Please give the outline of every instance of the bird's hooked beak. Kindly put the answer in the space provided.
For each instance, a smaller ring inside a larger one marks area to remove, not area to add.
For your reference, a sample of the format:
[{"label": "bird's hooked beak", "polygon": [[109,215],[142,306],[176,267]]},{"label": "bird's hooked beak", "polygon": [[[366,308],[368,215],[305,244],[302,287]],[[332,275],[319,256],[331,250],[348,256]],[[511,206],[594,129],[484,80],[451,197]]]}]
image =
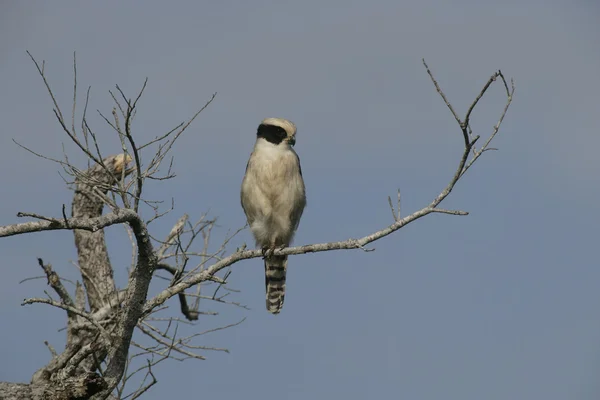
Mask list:
[{"label": "bird's hooked beak", "polygon": [[296,142],[296,141],[295,137],[290,137],[288,141],[291,146],[294,146]]}]

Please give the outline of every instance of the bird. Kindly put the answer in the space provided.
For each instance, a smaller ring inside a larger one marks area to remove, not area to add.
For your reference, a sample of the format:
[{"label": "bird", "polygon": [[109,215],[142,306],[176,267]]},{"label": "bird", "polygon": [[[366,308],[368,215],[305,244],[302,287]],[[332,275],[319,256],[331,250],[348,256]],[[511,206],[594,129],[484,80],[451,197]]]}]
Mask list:
[{"label": "bird", "polygon": [[274,249],[289,247],[298,228],[306,203],[306,192],[299,157],[292,147],[296,141],[296,127],[293,122],[282,118],[265,118],[258,126],[255,145],[248,161],[241,187],[241,204],[257,246],[262,248],[265,270],[266,308],[270,313],[277,314],[281,311],[285,296],[287,263],[287,255],[273,255]]}]

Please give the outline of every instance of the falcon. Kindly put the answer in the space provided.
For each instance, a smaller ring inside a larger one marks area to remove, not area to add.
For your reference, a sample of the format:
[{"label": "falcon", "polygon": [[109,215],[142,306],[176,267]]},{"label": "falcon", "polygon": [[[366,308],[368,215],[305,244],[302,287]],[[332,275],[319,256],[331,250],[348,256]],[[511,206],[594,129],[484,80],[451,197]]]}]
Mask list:
[{"label": "falcon", "polygon": [[291,244],[306,204],[305,188],[299,158],[292,147],[295,143],[296,127],[291,121],[281,118],[267,118],[262,121],[257,130],[257,139],[247,165],[241,188],[241,203],[257,245],[263,249],[265,270],[266,308],[270,313],[277,314],[281,311],[285,296],[287,261],[287,256],[273,256],[274,249],[287,247]]}]

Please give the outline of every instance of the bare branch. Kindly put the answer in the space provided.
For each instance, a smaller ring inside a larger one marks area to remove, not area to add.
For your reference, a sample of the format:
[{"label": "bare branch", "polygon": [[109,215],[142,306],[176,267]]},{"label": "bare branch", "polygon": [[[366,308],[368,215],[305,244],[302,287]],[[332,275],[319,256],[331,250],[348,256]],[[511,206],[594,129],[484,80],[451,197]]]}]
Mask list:
[{"label": "bare branch", "polygon": [[51,97],[52,100],[56,111],[60,117],[59,119],[62,119],[62,115],[60,111],[60,109],[51,89],[47,80],[46,79],[45,75],[44,66],[45,62],[44,61],[41,68],[38,62],[37,62],[29,51],[26,51],[26,52],[34,63],[38,71],[38,72],[42,78],[48,92]]},{"label": "bare branch", "polygon": [[142,150],[145,147],[162,140],[169,136],[179,128],[181,127],[170,142],[169,146],[165,153],[171,148],[174,143],[178,138],[189,126],[196,118],[196,117],[210,105],[216,97],[217,93],[215,92],[210,99],[206,102],[204,106],[195,113],[190,120],[185,123],[180,124],[164,135],[160,137],[158,137],[151,141],[143,145],[138,149]]},{"label": "bare branch", "polygon": [[134,200],[134,205],[133,209],[137,212],[139,207],[139,202],[143,187],[143,182],[144,178],[142,174],[140,154],[131,132],[131,121],[135,112],[135,108],[138,101],[142,95],[147,85],[148,79],[146,78],[141,90],[133,103],[126,99],[125,96],[117,84],[117,88],[124,98],[128,106],[127,108],[125,126],[125,135],[129,142],[132,152],[134,156],[136,172],[136,181],[137,185]]},{"label": "bare branch", "polygon": [[176,223],[173,227],[165,240],[157,252],[159,259],[162,258],[165,252],[168,248],[176,243],[176,239],[180,236],[189,218],[188,214],[184,214]]},{"label": "bare branch", "polygon": [[[128,222],[139,219],[138,215],[131,210],[125,209],[120,209],[112,213],[106,214],[99,217],[90,219],[78,218],[61,219],[39,216],[45,220],[40,221],[36,221],[4,226],[0,226],[0,237],[5,237],[28,233],[55,230],[65,230],[80,229],[95,232],[108,226]],[[20,214],[26,215],[24,212]],[[36,215],[34,214],[26,214],[29,215]]]},{"label": "bare branch", "polygon": [[486,141],[481,150],[475,152],[473,157],[465,167],[461,174],[461,177],[485,151],[494,150],[498,150],[494,148],[489,148],[490,144],[495,137],[498,132],[500,127],[511,104],[514,94],[515,88],[514,83],[511,79],[511,90],[509,91],[507,83],[505,77],[499,70],[496,76],[500,77],[506,89],[507,97],[507,101],[504,108],[502,113],[497,123],[493,128],[493,132]]},{"label": "bare branch", "polygon": [[443,213],[453,215],[457,215],[464,216],[469,215],[469,213],[464,211],[456,210],[447,210],[438,208],[434,208],[433,211],[434,212],[439,213]]},{"label": "bare branch", "polygon": [[[75,305],[69,294],[63,285],[58,275],[52,268],[51,264],[44,264],[42,259],[38,257],[38,262],[40,266],[44,271],[48,279],[48,283],[55,291],[57,293],[64,304],[70,307],[74,307]],[[70,314],[69,317],[73,317]]]},{"label": "bare branch", "polygon": [[149,360],[147,366],[147,373],[143,380],[142,379],[142,384],[145,382],[148,377],[152,377],[152,381],[148,384],[143,387],[140,387],[136,392],[132,393],[132,395],[131,399],[134,400],[140,397],[145,393],[153,386],[158,382],[155,376],[152,371],[152,364]]},{"label": "bare branch", "polygon": [[54,301],[49,299],[37,298],[24,299],[21,306],[37,303],[47,304],[64,310],[71,314],[75,314],[84,318],[91,324],[104,336],[106,340],[111,341],[111,335],[97,322],[87,313],[76,308],[71,305],[68,305]]},{"label": "bare branch", "polygon": [[[459,126],[462,128],[462,123],[458,115],[444,93],[441,89],[438,83],[434,77],[427,64],[423,58],[422,60],[424,66],[425,66],[426,70],[436,89],[451,112]],[[468,140],[467,140],[465,144],[468,144]]]},{"label": "bare branch", "polygon": [[[366,245],[389,235],[410,223],[431,213],[442,213],[456,215],[468,215],[463,211],[444,210],[436,207],[449,195],[458,181],[463,175],[466,170],[465,166],[471,150],[480,137],[469,138],[468,126],[458,116],[424,60],[422,61],[436,89],[452,113],[460,128],[464,139],[464,150],[455,173],[448,184],[430,204],[404,218],[398,219],[392,224],[387,227],[360,238],[328,243],[314,244],[274,250],[274,255],[293,255],[336,250],[359,249],[367,250]],[[253,258],[262,256],[262,250],[239,250],[215,263],[209,267],[187,277],[183,280],[164,290],[153,298],[147,301],[143,310],[143,315],[147,315],[153,309],[163,304],[166,300],[190,287],[207,280],[221,270],[241,260]],[[507,90],[508,100],[501,117],[493,132],[492,137],[496,134],[512,100],[512,93]],[[488,81],[470,108],[471,111],[491,84]],[[504,80],[503,75],[499,72],[494,75]],[[389,198],[390,207],[394,210]],[[492,140],[488,139],[488,143]]]},{"label": "bare branch", "polygon": [[205,360],[205,357],[183,349],[178,347],[174,346],[172,341],[174,340],[175,336],[174,334],[171,343],[161,338],[142,325],[138,325],[138,328],[145,334],[150,337],[155,341],[163,345],[167,348],[176,352],[184,355],[191,358],[197,358],[195,359]]},{"label": "bare branch", "polygon": [[397,221],[396,211],[394,209],[394,205],[393,207],[392,201],[390,196],[388,196],[388,203],[390,207],[392,214],[394,220]]},{"label": "bare branch", "polygon": [[[183,292],[178,294],[178,296],[180,303],[181,312],[189,321],[193,321],[198,320],[199,313],[189,308],[185,294]],[[157,263],[157,269],[165,270],[172,274],[173,278],[173,281],[177,281],[181,276],[181,271],[164,263]]]},{"label": "bare branch", "polygon": [[77,83],[77,71],[76,56],[76,52],[73,52],[73,69],[74,77],[73,94],[72,115],[72,132],[75,132],[75,117],[76,105]]}]

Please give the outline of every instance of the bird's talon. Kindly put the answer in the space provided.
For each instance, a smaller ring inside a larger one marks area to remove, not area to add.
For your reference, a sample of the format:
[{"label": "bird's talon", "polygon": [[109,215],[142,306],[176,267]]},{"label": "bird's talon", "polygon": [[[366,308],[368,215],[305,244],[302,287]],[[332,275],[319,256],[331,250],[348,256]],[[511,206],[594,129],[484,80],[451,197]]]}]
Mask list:
[{"label": "bird's talon", "polygon": [[276,247],[274,246],[269,248],[268,248],[265,253],[265,257],[272,257],[276,249]]}]

